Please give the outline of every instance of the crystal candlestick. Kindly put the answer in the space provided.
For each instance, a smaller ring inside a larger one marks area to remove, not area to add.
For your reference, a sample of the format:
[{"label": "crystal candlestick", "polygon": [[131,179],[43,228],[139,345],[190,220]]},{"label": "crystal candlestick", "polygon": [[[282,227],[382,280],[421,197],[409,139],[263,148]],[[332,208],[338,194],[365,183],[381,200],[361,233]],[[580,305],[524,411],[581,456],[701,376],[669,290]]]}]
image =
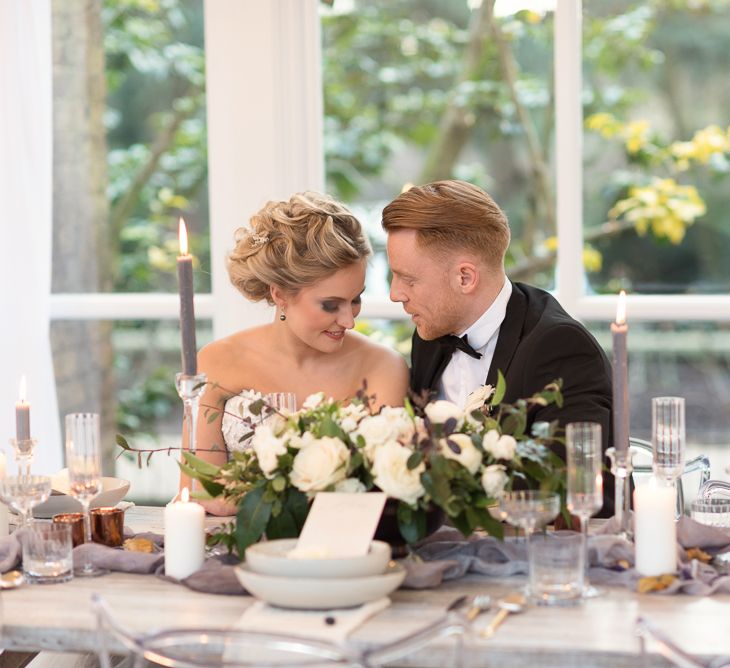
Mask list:
[{"label": "crystal candlestick", "polygon": [[617,450],[613,447],[605,451],[611,462],[611,472],[615,478],[615,516],[618,526],[618,533],[628,540],[632,539],[633,534],[630,517],[630,501],[631,495],[630,491],[632,470],[633,472],[631,450]]},{"label": "crystal candlestick", "polygon": [[18,465],[19,475],[29,476],[35,447],[38,441],[32,438],[24,439],[19,439],[11,438],[10,443],[13,448],[15,461]]},{"label": "crystal candlestick", "polygon": [[193,454],[196,452],[196,429],[200,398],[203,394],[205,390],[207,379],[206,374],[202,373],[194,375],[187,375],[179,372],[176,376],[176,386],[178,394],[183,401],[184,411],[184,423],[187,430],[187,450]]}]

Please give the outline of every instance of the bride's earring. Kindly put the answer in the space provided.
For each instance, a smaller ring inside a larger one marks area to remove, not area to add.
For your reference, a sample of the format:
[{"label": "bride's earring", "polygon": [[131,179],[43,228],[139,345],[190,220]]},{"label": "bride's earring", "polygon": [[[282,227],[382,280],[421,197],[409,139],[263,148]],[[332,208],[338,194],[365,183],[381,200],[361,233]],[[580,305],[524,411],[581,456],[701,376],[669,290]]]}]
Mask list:
[{"label": "bride's earring", "polygon": [[283,313],[281,313],[279,317],[280,321],[285,321],[286,319],[286,315]]}]

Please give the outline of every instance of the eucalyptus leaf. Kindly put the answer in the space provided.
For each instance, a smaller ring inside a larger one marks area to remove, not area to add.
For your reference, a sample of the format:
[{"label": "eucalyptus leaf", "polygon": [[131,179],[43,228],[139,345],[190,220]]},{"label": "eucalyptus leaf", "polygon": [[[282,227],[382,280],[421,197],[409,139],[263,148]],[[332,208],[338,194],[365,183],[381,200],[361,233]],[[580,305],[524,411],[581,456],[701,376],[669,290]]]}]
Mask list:
[{"label": "eucalyptus leaf", "polygon": [[246,548],[259,541],[265,531],[271,515],[272,503],[264,501],[265,487],[259,486],[246,494],[239,506],[236,518],[236,540],[239,557],[244,558]]}]

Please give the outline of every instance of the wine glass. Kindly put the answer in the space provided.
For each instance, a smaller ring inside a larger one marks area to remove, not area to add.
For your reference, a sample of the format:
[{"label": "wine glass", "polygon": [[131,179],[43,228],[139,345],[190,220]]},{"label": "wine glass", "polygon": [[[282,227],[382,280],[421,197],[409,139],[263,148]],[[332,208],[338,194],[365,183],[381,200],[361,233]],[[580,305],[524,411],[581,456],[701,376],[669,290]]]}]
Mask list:
[{"label": "wine glass", "polygon": [[530,538],[536,529],[544,526],[556,517],[560,509],[560,503],[559,494],[537,490],[521,490],[504,493],[498,503],[498,510],[502,519],[518,528],[522,528],[525,534],[528,556],[528,566],[529,570],[528,581],[533,581],[533,565],[534,559],[530,558],[531,544]]},{"label": "wine glass", "polygon": [[683,471],[684,461],[685,431],[685,400],[681,397],[654,397],[652,401],[652,433],[653,467],[655,475],[673,484]]},{"label": "wine glass", "polygon": [[49,498],[51,491],[51,480],[49,476],[23,475],[9,476],[0,479],[0,499],[19,514],[19,528],[28,525],[32,509]]},{"label": "wine glass", "polygon": [[284,415],[289,415],[295,413],[297,410],[296,394],[291,392],[275,392],[266,394],[266,401],[269,406],[278,412]]},{"label": "wine glass", "polygon": [[589,564],[587,538],[588,519],[599,510],[603,504],[602,437],[601,425],[593,422],[575,422],[566,425],[567,475],[567,506],[570,512],[579,518],[585,564],[582,595],[585,598],[598,596],[603,592],[590,585],[587,574]]},{"label": "wine glass", "polygon": [[[84,543],[91,543],[92,539],[89,507],[92,499],[102,491],[100,439],[100,415],[95,413],[76,413],[66,415],[65,421],[66,435],[65,448],[71,494],[82,504],[84,520]],[[77,576],[96,576],[109,572],[91,565],[88,552],[86,552],[84,566],[74,571]]]}]

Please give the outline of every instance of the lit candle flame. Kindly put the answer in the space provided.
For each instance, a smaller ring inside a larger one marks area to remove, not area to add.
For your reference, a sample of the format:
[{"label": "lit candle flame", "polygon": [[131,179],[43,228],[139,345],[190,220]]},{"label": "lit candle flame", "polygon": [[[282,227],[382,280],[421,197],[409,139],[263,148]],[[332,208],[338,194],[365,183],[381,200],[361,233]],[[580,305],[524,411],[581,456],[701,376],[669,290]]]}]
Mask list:
[{"label": "lit candle flame", "polygon": [[186,487],[184,487],[181,493],[180,498],[181,502],[184,503],[188,503],[189,501],[189,489]]},{"label": "lit candle flame", "polygon": [[615,323],[621,325],[626,323],[626,294],[624,290],[621,290],[618,298],[617,307],[616,319]]},{"label": "lit candle flame", "polygon": [[183,256],[188,255],[188,240],[186,226],[185,222],[182,217],[179,220],[179,241],[180,255]]},{"label": "lit candle flame", "polygon": [[19,389],[19,403],[24,404],[26,403],[26,396],[27,392],[26,383],[26,376],[24,373],[21,377]]}]

